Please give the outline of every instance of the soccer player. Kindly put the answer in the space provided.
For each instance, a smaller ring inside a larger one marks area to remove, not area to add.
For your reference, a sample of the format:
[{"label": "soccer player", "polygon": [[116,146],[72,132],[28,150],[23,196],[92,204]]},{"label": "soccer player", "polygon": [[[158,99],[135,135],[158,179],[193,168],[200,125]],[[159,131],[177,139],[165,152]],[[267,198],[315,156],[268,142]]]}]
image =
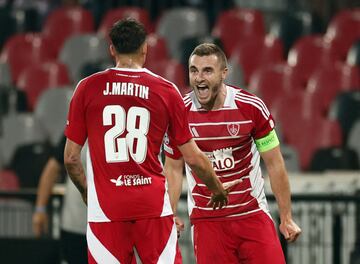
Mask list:
[{"label": "soccer player", "polygon": [[[219,210],[212,210],[206,206],[210,193],[206,187],[198,180],[196,172],[190,166],[186,166],[186,174],[189,188],[188,206],[192,225],[195,256],[198,264],[227,263],[275,264],[285,263],[283,254],[273,222],[270,216],[264,192],[264,182],[260,168],[260,157],[264,160],[270,179],[271,185],[277,201],[280,212],[280,231],[288,241],[295,241],[301,231],[297,224],[293,221],[291,211],[290,189],[287,174],[274,127],[274,120],[262,100],[242,89],[223,83],[227,73],[227,60],[222,50],[217,45],[204,43],[196,47],[189,58],[189,73],[190,85],[194,90],[184,97],[185,106],[189,114],[189,125],[195,141],[201,150],[207,155],[224,187],[230,188],[228,205]],[[174,210],[181,191],[181,183],[184,160],[178,150],[174,147],[169,139],[166,149],[165,171],[170,180],[175,182],[169,190]]]},{"label": "soccer player", "polygon": [[[165,132],[178,148],[189,165],[212,191],[212,198],[208,199],[209,207],[220,208],[227,203],[227,193],[216,176],[207,157],[199,150],[192,138],[189,128],[185,107],[179,92],[174,84],[155,74],[143,67],[147,51],[146,34],[143,25],[134,20],[125,19],[115,23],[109,34],[111,40],[110,51],[116,61],[116,67],[100,72],[81,80],[77,86],[70,104],[67,125],[65,132],[67,139],[64,156],[65,164],[69,175],[79,190],[88,206],[88,217],[87,238],[89,253],[89,263],[131,263],[134,256],[132,248],[136,248],[142,263],[180,263],[182,258],[177,253],[177,234],[162,166],[159,155]],[[80,151],[86,139],[88,140],[87,164],[86,178],[80,158]]]}]

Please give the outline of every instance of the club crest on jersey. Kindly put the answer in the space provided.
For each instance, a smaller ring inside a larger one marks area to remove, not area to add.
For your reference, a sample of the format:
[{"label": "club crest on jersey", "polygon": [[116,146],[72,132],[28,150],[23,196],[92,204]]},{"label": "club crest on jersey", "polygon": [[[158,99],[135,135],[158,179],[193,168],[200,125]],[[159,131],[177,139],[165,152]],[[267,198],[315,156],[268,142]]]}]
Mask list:
[{"label": "club crest on jersey", "polygon": [[237,136],[239,132],[240,128],[240,124],[231,123],[233,124],[228,124],[227,127],[227,129],[230,135],[233,136]]},{"label": "club crest on jersey", "polygon": [[232,148],[230,147],[231,148],[227,148],[216,150],[215,149],[210,157],[209,157],[212,163],[213,167],[215,171],[223,171],[228,170],[234,168],[235,164],[234,158],[232,152]]},{"label": "club crest on jersey", "polygon": [[110,181],[116,185],[118,187],[125,186],[123,187],[137,186],[144,185],[148,185],[152,183],[152,179],[151,177],[147,177],[140,175],[121,175],[116,179],[110,179]]}]

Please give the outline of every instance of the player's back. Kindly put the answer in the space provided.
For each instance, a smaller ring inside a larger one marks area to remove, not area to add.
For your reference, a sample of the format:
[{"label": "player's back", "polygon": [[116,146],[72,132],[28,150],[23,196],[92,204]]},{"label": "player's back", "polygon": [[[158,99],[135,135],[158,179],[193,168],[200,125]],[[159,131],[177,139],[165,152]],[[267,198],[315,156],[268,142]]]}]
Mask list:
[{"label": "player's back", "polygon": [[168,128],[173,110],[172,105],[178,101],[182,103],[176,87],[171,83],[145,69],[124,69],[112,68],[86,78],[79,83],[75,94],[82,97],[76,101],[82,105],[78,111],[84,111],[84,115],[89,147],[87,178],[88,176],[89,221],[105,221],[130,220],[172,214],[165,187],[165,180],[160,162],[159,155],[164,135]]}]

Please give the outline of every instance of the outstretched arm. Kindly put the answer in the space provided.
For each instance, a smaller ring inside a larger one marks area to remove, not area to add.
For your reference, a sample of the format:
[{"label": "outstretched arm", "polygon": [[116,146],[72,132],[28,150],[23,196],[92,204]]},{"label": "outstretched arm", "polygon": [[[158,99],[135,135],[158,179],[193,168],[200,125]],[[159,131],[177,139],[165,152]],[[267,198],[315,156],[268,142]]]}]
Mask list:
[{"label": "outstretched arm", "polygon": [[277,146],[267,151],[259,153],[264,161],[267,169],[270,180],[271,187],[276,199],[278,205],[280,216],[280,222],[281,222],[279,227],[280,231],[284,236],[287,241],[291,242],[295,241],[300,234],[301,230],[299,226],[294,222],[292,218],[291,205],[291,198],[289,182],[283,158],[279,146]]},{"label": "outstretched arm", "polygon": [[83,166],[81,162],[81,152],[82,146],[74,142],[69,139],[67,139],[64,152],[64,163],[69,176],[81,194],[83,199],[86,204],[87,202],[87,188],[86,177],[85,175]]}]

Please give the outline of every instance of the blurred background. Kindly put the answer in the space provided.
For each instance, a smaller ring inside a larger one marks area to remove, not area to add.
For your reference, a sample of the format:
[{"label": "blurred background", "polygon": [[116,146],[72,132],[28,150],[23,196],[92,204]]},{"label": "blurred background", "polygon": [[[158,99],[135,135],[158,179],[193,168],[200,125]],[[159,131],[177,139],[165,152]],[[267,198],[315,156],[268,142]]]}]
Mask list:
[{"label": "blurred background", "polygon": [[[303,234],[295,244],[283,246],[289,264],[360,264],[360,23],[360,0],[164,0],[147,1],[143,0],[114,1],[86,0],[0,0],[0,263],[59,263],[59,215],[63,193],[61,188],[55,189],[48,209],[52,219],[48,235],[35,240],[31,226],[31,219],[40,174],[63,132],[69,102],[74,88],[79,80],[93,73],[114,66],[108,50],[109,43],[107,32],[114,22],[125,17],[132,17],[142,22],[148,31],[149,51],[145,67],[174,82],[183,94],[190,91],[187,74],[187,60],[194,47],[203,42],[212,42],[221,46],[227,55],[230,69],[227,83],[241,87],[262,97],[275,118],[292,187],[294,217],[303,229]],[[188,221],[187,228],[180,241],[184,263],[194,263]],[[278,221],[277,208],[268,184],[266,190],[274,221]],[[184,184],[184,193],[179,206],[182,217],[187,220],[186,189]]]}]

